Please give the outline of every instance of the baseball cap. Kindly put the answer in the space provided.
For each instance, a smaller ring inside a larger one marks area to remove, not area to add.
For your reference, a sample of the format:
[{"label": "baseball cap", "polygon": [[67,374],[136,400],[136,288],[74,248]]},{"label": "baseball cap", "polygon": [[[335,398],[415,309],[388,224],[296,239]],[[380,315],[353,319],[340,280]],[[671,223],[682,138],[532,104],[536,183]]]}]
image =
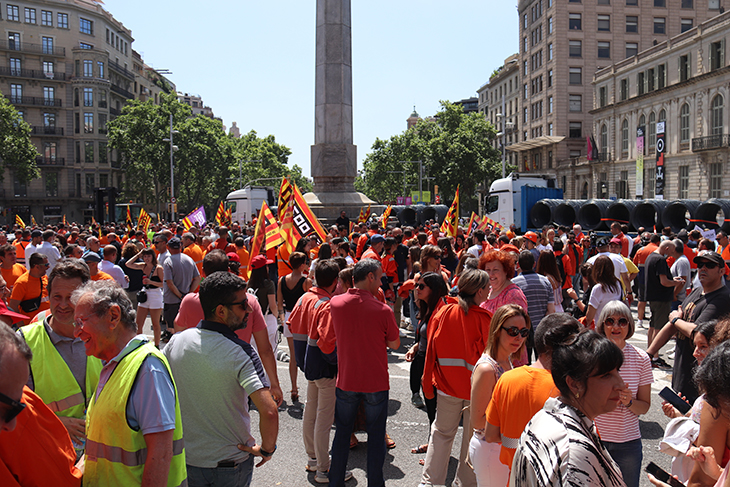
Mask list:
[{"label": "baseball cap", "polygon": [[256,255],[250,262],[250,266],[252,270],[255,270],[274,263],[274,261],[266,258],[266,256],[262,255]]},{"label": "baseball cap", "polygon": [[610,241],[608,237],[602,236],[604,237],[601,237],[597,238],[596,243],[596,247],[603,247],[608,246]]},{"label": "baseball cap", "polygon": [[610,240],[610,244],[614,244],[621,245],[622,243],[620,238],[616,237],[615,237]]},{"label": "baseball cap", "polygon": [[85,262],[101,262],[101,258],[98,253],[91,251],[87,251],[82,257]]},{"label": "baseball cap", "polygon": [[725,263],[721,255],[713,251],[709,250],[702,250],[697,256],[693,258],[693,263],[698,263],[698,261],[707,261],[715,263],[721,266],[726,264]]},{"label": "baseball cap", "polygon": [[34,238],[38,237],[42,237],[42,233],[41,231],[36,229],[31,232],[31,237]]},{"label": "baseball cap", "polygon": [[237,253],[233,252],[230,252],[226,254],[229,260],[229,262],[236,262],[240,263],[240,259]]},{"label": "baseball cap", "polygon": [[181,247],[181,240],[177,237],[172,237],[167,243],[167,247],[169,248],[176,249],[180,249]]},{"label": "baseball cap", "polygon": [[371,245],[384,242],[385,240],[385,238],[383,236],[379,234],[376,234],[371,237]]}]

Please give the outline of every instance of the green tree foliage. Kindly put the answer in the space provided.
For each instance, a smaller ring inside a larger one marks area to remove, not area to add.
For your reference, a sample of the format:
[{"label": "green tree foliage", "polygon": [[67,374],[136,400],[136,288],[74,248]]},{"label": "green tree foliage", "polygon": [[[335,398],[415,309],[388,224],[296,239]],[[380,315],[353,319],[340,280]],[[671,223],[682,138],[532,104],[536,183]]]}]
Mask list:
[{"label": "green tree foliage", "polygon": [[0,92],[0,182],[4,177],[5,168],[11,170],[14,177],[23,182],[27,182],[40,176],[40,172],[36,164],[36,158],[39,154],[37,150],[31,141],[30,136],[31,130],[29,125],[25,122],[12,104]]},{"label": "green tree foliage", "polygon": [[477,185],[501,177],[501,153],[489,143],[496,137],[496,129],[479,113],[464,114],[462,106],[442,101],[440,111],[435,116],[435,120],[420,120],[415,127],[387,140],[376,139],[363,164],[363,168],[356,181],[357,189],[376,201],[390,201],[403,194],[404,175],[388,171],[406,171],[407,194],[417,187],[419,164],[404,164],[399,161],[423,161],[424,176],[434,177],[432,184],[438,185],[444,203],[449,205],[455,194],[458,185],[460,185],[460,208],[463,216],[479,209],[475,193]]}]

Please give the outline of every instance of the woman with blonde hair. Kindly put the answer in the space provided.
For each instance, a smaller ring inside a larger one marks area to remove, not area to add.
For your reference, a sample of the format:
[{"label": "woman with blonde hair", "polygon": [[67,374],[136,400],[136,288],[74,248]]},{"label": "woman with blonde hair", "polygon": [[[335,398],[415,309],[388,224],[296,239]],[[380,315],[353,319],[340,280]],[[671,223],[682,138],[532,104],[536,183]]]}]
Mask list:
[{"label": "woman with blonde hair", "polygon": [[471,426],[475,430],[470,442],[469,457],[475,473],[478,487],[505,487],[509,478],[509,468],[500,461],[501,444],[497,443],[490,443],[483,440],[486,423],[486,413],[496,382],[506,370],[512,370],[512,358],[519,358],[524,349],[531,325],[530,319],[525,309],[518,305],[508,304],[497,309],[492,319],[487,347],[475,366],[471,380]]}]

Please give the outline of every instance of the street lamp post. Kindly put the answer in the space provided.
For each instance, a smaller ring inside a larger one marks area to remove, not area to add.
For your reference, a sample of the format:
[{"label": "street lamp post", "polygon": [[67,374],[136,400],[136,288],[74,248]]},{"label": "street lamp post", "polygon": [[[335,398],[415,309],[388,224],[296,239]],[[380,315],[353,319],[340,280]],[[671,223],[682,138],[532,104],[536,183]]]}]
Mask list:
[{"label": "street lamp post", "polygon": [[179,131],[173,129],[173,116],[171,112],[170,117],[170,137],[162,140],[170,143],[170,170],[171,174],[170,189],[170,199],[171,221],[175,222],[176,218],[176,214],[175,207],[176,203],[174,185],[174,152],[178,150],[178,147],[174,145],[173,140],[173,135],[179,134]]}]

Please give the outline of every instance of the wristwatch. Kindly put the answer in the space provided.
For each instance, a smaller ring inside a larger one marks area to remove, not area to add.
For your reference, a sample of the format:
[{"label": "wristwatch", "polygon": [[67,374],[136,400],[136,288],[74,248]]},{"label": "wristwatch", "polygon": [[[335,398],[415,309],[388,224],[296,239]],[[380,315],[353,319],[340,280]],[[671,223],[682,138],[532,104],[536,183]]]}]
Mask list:
[{"label": "wristwatch", "polygon": [[275,452],[277,448],[277,445],[275,445],[274,448],[274,450],[270,452],[266,451],[261,447],[260,448],[260,452],[263,457],[272,457]]},{"label": "wristwatch", "polygon": [[670,323],[673,325],[677,324],[676,323],[680,318],[681,317],[676,317],[672,319]]}]

